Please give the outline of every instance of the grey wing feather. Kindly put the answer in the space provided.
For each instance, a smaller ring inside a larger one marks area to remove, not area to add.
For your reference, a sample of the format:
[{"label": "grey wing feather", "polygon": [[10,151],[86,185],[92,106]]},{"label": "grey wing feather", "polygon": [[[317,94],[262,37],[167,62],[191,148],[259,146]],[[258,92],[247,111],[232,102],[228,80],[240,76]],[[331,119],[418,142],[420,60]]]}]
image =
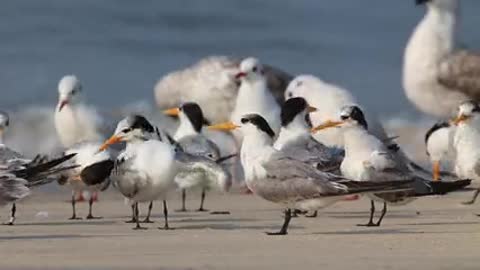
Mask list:
[{"label": "grey wing feather", "polygon": [[457,90],[465,94],[478,101],[480,100],[480,54],[471,52],[464,50],[459,50],[446,57],[440,64],[438,74],[438,82],[448,88]]},{"label": "grey wing feather", "polygon": [[202,156],[214,160],[220,159],[220,150],[217,145],[210,140],[204,136],[194,135],[196,136],[187,136],[179,140],[178,139],[178,143],[184,152],[194,155]]},{"label": "grey wing feather", "polygon": [[300,144],[296,144],[294,143],[285,145],[282,149],[282,152],[286,155],[303,162],[308,163],[319,170],[329,172],[339,173],[339,169],[344,156],[344,151],[339,149],[331,148],[326,146],[312,138],[309,138],[308,140]]},{"label": "grey wing feather", "polygon": [[27,182],[26,180],[19,178],[12,174],[6,173],[0,173],[0,205],[4,205],[11,202],[14,202],[25,197],[29,195],[30,191],[28,187],[26,186]]}]

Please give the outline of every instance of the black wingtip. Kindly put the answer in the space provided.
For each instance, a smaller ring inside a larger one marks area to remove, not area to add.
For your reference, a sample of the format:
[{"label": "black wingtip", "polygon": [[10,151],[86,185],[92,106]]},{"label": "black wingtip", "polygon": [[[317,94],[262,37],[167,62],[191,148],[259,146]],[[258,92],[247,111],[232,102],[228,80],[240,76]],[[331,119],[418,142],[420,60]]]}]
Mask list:
[{"label": "black wingtip", "polygon": [[433,194],[442,195],[446,194],[450,192],[456,191],[464,188],[471,184],[471,180],[467,179],[463,179],[465,180],[449,181],[433,181],[429,183],[430,186]]},{"label": "black wingtip", "polygon": [[114,167],[114,161],[110,160],[103,160],[105,161],[98,162],[86,167],[81,171],[80,176],[82,180],[86,185],[90,186],[102,183],[109,177],[111,172]]}]

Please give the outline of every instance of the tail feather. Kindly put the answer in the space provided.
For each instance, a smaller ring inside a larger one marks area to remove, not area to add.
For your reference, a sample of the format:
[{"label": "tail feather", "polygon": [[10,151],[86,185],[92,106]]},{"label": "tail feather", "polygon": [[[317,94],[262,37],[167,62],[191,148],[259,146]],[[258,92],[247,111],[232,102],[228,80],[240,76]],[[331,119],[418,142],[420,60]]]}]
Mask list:
[{"label": "tail feather", "polygon": [[469,185],[471,184],[471,180],[467,179],[466,180],[446,181],[430,181],[426,183],[429,189],[429,190],[425,192],[426,191],[417,192],[416,195],[417,196],[442,195],[446,194],[450,192],[457,191],[463,189]]},{"label": "tail feather", "polygon": [[220,164],[236,156],[237,156],[236,152],[235,154],[232,154],[221,157],[216,160],[216,163],[219,164]]},{"label": "tail feather", "polygon": [[347,180],[345,181],[336,182],[343,184],[348,187],[348,193],[351,194],[362,193],[366,193],[373,192],[378,193],[407,190],[411,189],[410,185],[414,180],[407,180],[385,181],[377,182],[363,181],[359,181]]}]

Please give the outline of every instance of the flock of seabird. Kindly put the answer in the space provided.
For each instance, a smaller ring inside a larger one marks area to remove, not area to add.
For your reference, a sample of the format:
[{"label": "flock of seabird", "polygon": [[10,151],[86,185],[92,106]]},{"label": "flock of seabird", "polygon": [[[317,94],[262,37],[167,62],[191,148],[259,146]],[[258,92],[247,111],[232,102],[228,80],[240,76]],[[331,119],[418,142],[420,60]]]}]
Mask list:
[{"label": "flock of seabird", "polygon": [[[295,78],[277,68],[265,65],[255,58],[236,59],[222,56],[209,57],[188,68],[166,75],[155,87],[155,98],[164,115],[177,119],[178,127],[174,131],[139,114],[129,114],[116,123],[85,102],[81,81],[74,75],[63,76],[58,85],[58,102],[54,113],[55,127],[62,146],[62,151],[29,159],[9,148],[2,138],[11,123],[8,113],[0,112],[0,205],[12,204],[8,225],[14,225],[17,202],[30,194],[33,187],[55,182],[71,187],[72,219],[79,219],[76,213],[76,202],[88,192],[89,211],[86,219],[95,219],[92,208],[98,194],[111,186],[122,194],[131,207],[134,229],[146,229],[140,223],[149,223],[154,201],[161,200],[163,204],[164,224],[160,229],[170,229],[167,200],[169,194],[181,192],[182,211],[186,211],[185,198],[190,191],[201,190],[201,200],[197,211],[206,211],[204,204],[209,190],[229,191],[233,185],[284,208],[284,220],[281,229],[269,235],[286,235],[291,218],[296,214],[310,212],[315,216],[317,211],[353,195],[366,195],[371,201],[371,212],[366,226],[380,226],[389,206],[405,204],[423,196],[440,195],[473,187],[476,191],[470,204],[477,198],[480,179],[480,85],[480,55],[456,48],[455,29],[459,5],[458,0],[415,0],[428,8],[426,14],[415,30],[405,50],[403,82],[406,95],[421,111],[444,119],[426,132],[425,145],[433,167],[431,172],[414,163],[389,136],[377,118],[363,109],[349,90],[326,82],[312,75],[300,75]],[[140,220],[139,203],[148,204],[148,213],[144,221]],[[383,205],[379,219],[374,223],[375,201]],[[441,164],[450,158],[454,165],[451,170],[445,170]],[[229,211],[217,211],[218,215]]]}]

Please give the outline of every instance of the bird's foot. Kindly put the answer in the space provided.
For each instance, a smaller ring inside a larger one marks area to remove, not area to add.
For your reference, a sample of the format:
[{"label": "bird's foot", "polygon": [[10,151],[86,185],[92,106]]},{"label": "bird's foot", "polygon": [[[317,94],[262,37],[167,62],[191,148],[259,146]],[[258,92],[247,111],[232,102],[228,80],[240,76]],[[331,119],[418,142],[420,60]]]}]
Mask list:
[{"label": "bird's foot", "polygon": [[104,217],[96,217],[90,214],[86,217],[87,220],[92,219],[101,219]]},{"label": "bird's foot", "polygon": [[147,230],[148,228],[137,225],[137,226],[131,229],[135,230]]},{"label": "bird's foot", "polygon": [[13,221],[10,221],[2,223],[2,225],[5,225],[10,226],[14,225],[14,222]]},{"label": "bird's foot", "polygon": [[272,236],[286,235],[289,234],[285,231],[279,231],[277,232],[266,232],[266,234]]},{"label": "bird's foot", "polygon": [[230,211],[213,211],[209,213],[212,215],[230,215]]},{"label": "bird's foot", "polygon": [[150,218],[146,218],[142,221],[140,222],[143,223],[154,223],[154,221],[151,221]]},{"label": "bird's foot", "polygon": [[203,207],[200,208],[195,211],[198,212],[209,212],[209,210],[208,209],[204,209]]},{"label": "bird's foot", "polygon": [[127,221],[124,222],[127,223],[136,223],[136,220],[135,219],[131,219]]},{"label": "bird's foot", "polygon": [[370,222],[366,224],[357,224],[357,226],[368,227],[376,227],[380,226],[380,224],[372,223],[374,222]]},{"label": "bird's foot", "polygon": [[76,215],[74,215],[68,219],[71,220],[80,220],[83,218],[79,217],[76,217]]},{"label": "bird's foot", "polygon": [[171,227],[170,227],[167,225],[163,227],[158,227],[159,230],[175,230],[175,228]]},{"label": "bird's foot", "polygon": [[467,201],[460,203],[463,205],[470,205],[474,204],[475,201],[473,200],[469,200],[471,201]]}]

